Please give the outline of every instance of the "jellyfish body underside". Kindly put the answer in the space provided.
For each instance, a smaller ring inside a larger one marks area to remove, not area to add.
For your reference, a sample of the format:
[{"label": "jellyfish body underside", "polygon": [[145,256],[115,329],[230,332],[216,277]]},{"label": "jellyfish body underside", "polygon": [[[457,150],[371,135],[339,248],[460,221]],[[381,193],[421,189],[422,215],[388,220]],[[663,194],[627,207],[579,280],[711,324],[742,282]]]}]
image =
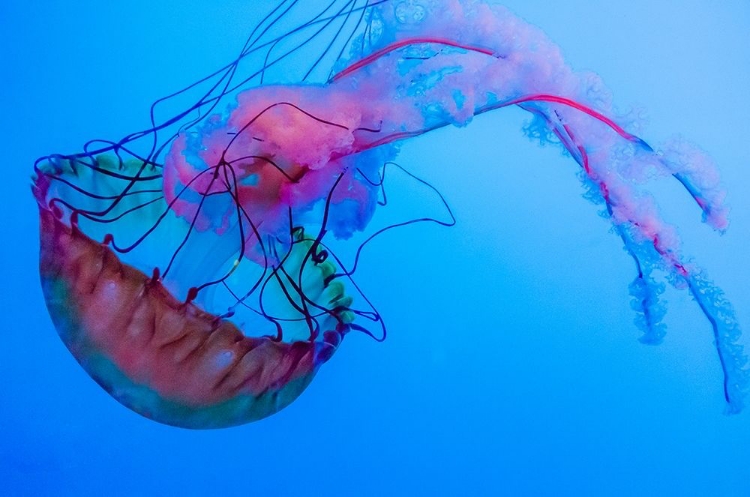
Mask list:
[{"label": "jellyfish body underside", "polygon": [[42,209],[40,214],[41,242],[40,270],[43,291],[51,318],[61,338],[76,359],[95,381],[120,402],[136,412],[161,423],[191,428],[213,428],[242,424],[271,415],[292,402],[309,384],[319,367],[335,350],[335,344],[306,341],[288,343],[245,336],[235,325],[204,312],[192,304],[178,301],[158,282],[137,269],[122,263],[110,249],[57,219],[51,211]]}]

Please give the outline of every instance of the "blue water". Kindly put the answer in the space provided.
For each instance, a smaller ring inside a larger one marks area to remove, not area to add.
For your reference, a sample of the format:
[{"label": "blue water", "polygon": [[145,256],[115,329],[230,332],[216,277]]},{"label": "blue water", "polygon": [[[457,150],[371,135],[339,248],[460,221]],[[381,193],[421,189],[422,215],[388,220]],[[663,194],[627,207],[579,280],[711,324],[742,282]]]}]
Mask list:
[{"label": "blue water", "polygon": [[[725,417],[719,366],[708,325],[687,293],[668,289],[668,334],[662,346],[640,345],[627,292],[633,265],[595,206],[582,199],[575,164],[553,147],[538,148],[519,132],[526,118],[520,111],[508,110],[481,117],[465,129],[444,129],[405,145],[398,161],[434,184],[446,197],[459,221],[454,229],[420,226],[380,238],[364,255],[358,281],[389,323],[389,337],[383,344],[352,333],[296,403],[272,417],[243,427],[214,431],[188,431],[155,424],[120,406],[83,372],[61,343],[47,315],[38,281],[37,210],[28,188],[34,158],[53,152],[74,152],[90,137],[118,138],[147,124],[148,104],[234,58],[264,2],[238,1],[37,2],[6,0],[0,4],[1,132],[5,160],[3,197],[0,376],[0,495],[750,495],[750,411]],[[506,1],[518,15],[543,28],[563,49],[571,66],[598,71],[613,91],[619,106],[647,109],[650,123],[641,135],[655,143],[678,132],[700,144],[719,163],[733,209],[730,231],[721,238],[701,224],[695,205],[668,186],[657,192],[667,217],[680,227],[686,252],[704,266],[733,303],[742,324],[750,331],[750,270],[746,260],[750,238],[750,5],[746,0],[612,1],[605,7],[578,0],[550,7],[550,2]]]}]

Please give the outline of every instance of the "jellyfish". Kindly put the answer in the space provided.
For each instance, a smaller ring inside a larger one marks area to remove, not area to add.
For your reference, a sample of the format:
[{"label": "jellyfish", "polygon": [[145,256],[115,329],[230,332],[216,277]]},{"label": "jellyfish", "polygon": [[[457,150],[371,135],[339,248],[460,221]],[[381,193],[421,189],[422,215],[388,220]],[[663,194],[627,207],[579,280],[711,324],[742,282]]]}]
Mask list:
[{"label": "jellyfish", "polygon": [[[383,341],[387,332],[382,318],[354,278],[361,251],[375,236],[421,221],[451,226],[456,220],[440,192],[396,163],[400,143],[447,126],[468,126],[477,115],[515,106],[529,113],[525,131],[533,139],[555,145],[580,166],[579,176],[590,199],[609,222],[636,268],[630,292],[643,343],[659,344],[665,336],[664,281],[690,293],[705,317],[723,370],[727,412],[739,412],[748,376],[732,306],[702,268],[683,255],[678,231],[663,219],[647,184],[655,177],[673,178],[694,201],[705,223],[720,234],[728,227],[727,210],[716,166],[698,147],[678,139],[655,147],[631,131],[636,123],[615,113],[612,96],[596,74],[575,72],[544,33],[495,3],[478,0],[417,0],[331,3],[299,26],[281,28],[299,5],[283,1],[254,28],[237,58],[211,75],[151,106],[151,127],[115,141],[92,140],[77,154],[54,154],[37,160],[32,188],[40,209],[40,273],[47,307],[61,339],[86,372],[121,404],[155,421],[185,428],[216,428],[241,424],[267,417],[293,402],[353,330]],[[411,219],[376,229],[371,220],[386,203],[385,178],[388,168],[397,168],[441,200],[446,216]],[[184,110],[163,120],[156,117],[164,103],[179,99],[191,102]],[[348,262],[338,255],[342,249],[355,255]]]}]

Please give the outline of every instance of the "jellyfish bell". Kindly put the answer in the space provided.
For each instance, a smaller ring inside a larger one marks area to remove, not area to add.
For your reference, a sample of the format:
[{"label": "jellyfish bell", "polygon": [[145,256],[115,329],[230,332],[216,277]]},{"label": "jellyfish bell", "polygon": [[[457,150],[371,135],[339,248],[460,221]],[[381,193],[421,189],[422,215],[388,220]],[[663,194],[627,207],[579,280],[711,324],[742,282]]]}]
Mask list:
[{"label": "jellyfish bell", "polygon": [[[198,289],[193,276],[203,274],[203,284],[222,279],[228,266],[245,268],[237,259],[237,245],[213,233],[213,242],[206,246],[202,260],[174,257],[168,272],[155,265],[163,253],[154,251],[153,244],[191,231],[188,222],[171,215],[158,189],[150,188],[160,181],[159,170],[135,160],[120,163],[102,157],[46,162],[38,167],[33,188],[40,210],[41,249],[40,269],[43,291],[52,320],[66,346],[91,377],[122,404],[147,417],[163,423],[190,428],[214,428],[245,423],[273,414],[293,401],[311,381],[319,367],[333,355],[353,319],[344,285],[332,277],[337,270],[334,263],[321,257],[322,247],[298,228],[283,254],[277,253],[273,271],[262,268],[233,273],[222,281],[224,293],[241,288],[236,282],[255,273],[271,273],[254,285],[262,290],[265,309],[247,309],[240,325],[226,318],[240,313],[226,307],[224,317],[205,310],[221,306],[222,299],[210,293],[213,285]],[[252,328],[260,321],[273,321],[277,329],[270,333]],[[112,223],[130,227],[128,232],[111,235]],[[246,297],[233,295],[233,307],[243,307]],[[200,240],[190,240],[192,249],[206,243],[207,231]],[[100,208],[116,201],[117,205],[106,214]],[[129,195],[123,193],[124,185],[136,183]],[[134,219],[129,226],[117,221]]]}]

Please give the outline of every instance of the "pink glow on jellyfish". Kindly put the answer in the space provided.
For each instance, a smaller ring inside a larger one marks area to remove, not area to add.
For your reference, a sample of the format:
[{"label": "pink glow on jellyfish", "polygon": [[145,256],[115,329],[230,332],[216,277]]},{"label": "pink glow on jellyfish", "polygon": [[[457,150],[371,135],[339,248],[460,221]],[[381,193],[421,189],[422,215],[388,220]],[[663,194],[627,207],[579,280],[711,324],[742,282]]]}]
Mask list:
[{"label": "pink glow on jellyfish", "polygon": [[[617,122],[610,94],[596,75],[574,72],[543,33],[497,5],[471,0],[409,0],[345,9],[276,38],[253,37],[238,60],[264,50],[266,64],[239,85],[216,86],[189,111],[211,109],[190,122],[188,111],[167,123],[183,123],[165,142],[137,160],[108,163],[98,156],[105,152],[130,153],[128,140],[81,155],[49,157],[37,176],[35,190],[42,214],[42,272],[49,309],[66,344],[91,375],[125,405],[156,420],[182,426],[209,427],[236,424],[269,415],[293,401],[350,330],[367,331],[364,320],[380,323],[380,318],[351,278],[357,263],[349,270],[328,245],[366,230],[382,196],[384,167],[397,155],[397,143],[449,125],[466,126],[479,114],[515,105],[531,114],[528,135],[560,145],[579,165],[588,197],[600,206],[635,263],[637,274],[630,288],[644,342],[657,344],[664,336],[662,288],[653,275],[660,270],[675,287],[688,290],[709,322],[724,375],[724,392],[729,412],[739,412],[747,379],[736,320],[731,305],[702,269],[683,256],[678,232],[661,217],[656,199],[647,190],[644,177],[673,177],[695,201],[707,225],[720,232],[727,228],[727,211],[715,164],[696,147],[678,140],[655,148]],[[321,23],[358,19],[328,78],[313,84],[306,79],[325,54],[294,84],[250,84],[287,55],[276,56],[277,44]],[[103,330],[92,317],[113,302],[136,301],[135,310],[153,318],[146,327],[152,336],[191,336],[184,350],[165,354],[159,339],[134,346],[123,337],[139,334],[145,325],[133,317]],[[122,274],[125,256],[136,272],[89,298],[80,288],[103,284],[83,262]],[[112,225],[136,215],[141,220],[116,233]],[[257,332],[254,319],[270,323],[272,332]],[[78,311],[61,318],[60,301]],[[365,306],[358,309],[347,292],[352,291]],[[146,137],[167,127],[155,125]]]}]

